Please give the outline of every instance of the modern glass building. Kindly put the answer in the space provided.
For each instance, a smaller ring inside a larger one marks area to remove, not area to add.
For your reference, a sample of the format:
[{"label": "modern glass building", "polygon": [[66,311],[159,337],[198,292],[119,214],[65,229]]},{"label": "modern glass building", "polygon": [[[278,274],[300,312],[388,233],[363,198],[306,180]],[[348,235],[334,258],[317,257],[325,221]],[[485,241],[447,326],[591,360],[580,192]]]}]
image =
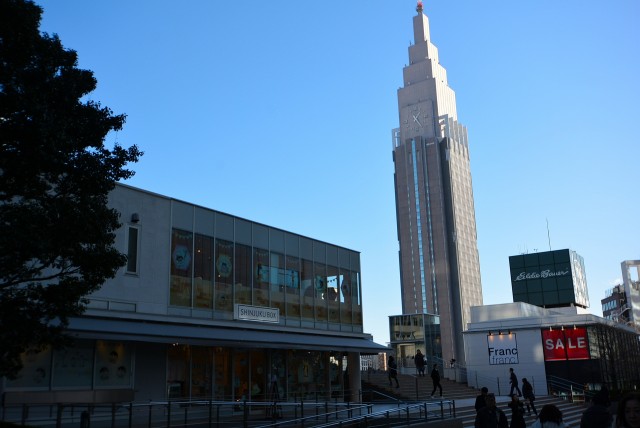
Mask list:
[{"label": "modern glass building", "polygon": [[589,307],[589,301],[585,270],[583,258],[574,251],[567,249],[519,255],[509,257],[513,298],[513,302],[523,302],[538,306],[551,308],[575,305],[584,308]]},{"label": "modern glass building", "polygon": [[87,400],[108,401],[141,401],[172,398],[257,401],[269,399],[267,392],[275,379],[280,400],[350,399],[355,401],[360,387],[360,354],[376,354],[389,348],[373,342],[371,336],[363,332],[360,254],[356,251],[220,212],[124,185],[118,185],[110,196],[110,205],[121,213],[122,226],[116,233],[115,246],[128,256],[128,263],[99,290],[89,296],[88,311],[81,317],[71,319],[70,331],[75,340],[73,347],[62,350],[27,351],[23,356],[24,368],[16,380],[2,379],[0,390],[8,401],[48,402],[70,391],[80,392]]},{"label": "modern glass building", "polygon": [[469,145],[466,128],[458,121],[455,93],[448,85],[446,71],[439,63],[438,50],[431,41],[428,17],[422,12],[422,3],[418,2],[417,14],[413,19],[414,44],[409,46],[409,63],[403,68],[403,87],[398,89],[398,107],[400,127],[393,130],[393,158],[402,302],[402,314],[434,314],[440,319],[442,356],[447,361],[455,359],[463,364],[465,356],[462,334],[470,318],[470,307],[482,305],[482,292],[477,243],[475,213],[470,166]]},{"label": "modern glass building", "polygon": [[438,316],[429,314],[413,314],[411,315],[398,315],[389,317],[390,345],[395,354],[400,370],[413,374],[415,366],[414,358],[418,349],[425,355],[427,365],[430,366],[435,363],[441,364],[442,356],[440,325],[440,321]]}]

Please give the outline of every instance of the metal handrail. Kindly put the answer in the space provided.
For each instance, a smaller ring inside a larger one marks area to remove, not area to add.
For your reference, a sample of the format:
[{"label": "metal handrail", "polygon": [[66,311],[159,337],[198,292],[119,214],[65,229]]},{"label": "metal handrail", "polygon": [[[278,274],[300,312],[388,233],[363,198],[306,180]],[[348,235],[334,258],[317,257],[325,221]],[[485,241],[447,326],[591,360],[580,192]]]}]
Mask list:
[{"label": "metal handrail", "polygon": [[587,390],[583,384],[566,379],[557,376],[549,375],[547,378],[547,384],[549,391],[549,395],[555,395],[556,391],[561,396],[564,392],[572,402],[577,401],[585,401],[585,397],[593,393]]},{"label": "metal handrail", "polygon": [[401,400],[400,398],[396,397],[386,394],[374,389],[364,389],[359,391],[360,401],[362,401],[362,396],[363,396],[365,392],[367,392],[381,396],[387,399],[389,399],[389,401],[397,403],[399,407],[401,404],[405,404],[405,401]]},{"label": "metal handrail", "polygon": [[[421,423],[429,420],[429,413],[435,419],[445,419],[444,414],[444,409],[443,405],[446,401],[450,406],[449,413],[451,417],[455,418],[455,402],[451,400],[440,400],[439,404],[425,402],[417,404],[406,404],[403,408],[383,410],[365,415],[361,415],[355,416],[347,420],[334,421],[320,425],[314,425],[314,428],[330,428],[356,422],[364,421],[367,426],[367,421],[375,419],[389,419],[394,412],[399,417],[406,416],[406,420],[401,421],[403,427],[415,423]],[[434,412],[429,412],[428,407],[431,405],[440,407],[441,412],[439,418]],[[418,410],[419,417],[415,418],[410,418],[411,410]],[[453,416],[451,413],[453,408]]]},{"label": "metal handrail", "polygon": [[[252,428],[266,428],[268,427],[275,428],[288,425],[297,426],[304,426],[306,421],[317,420],[322,417],[328,424],[330,419],[334,419],[336,423],[343,423],[362,416],[362,410],[366,410],[368,414],[372,414],[372,404],[363,404],[336,411],[323,413],[305,417],[290,419],[283,421],[276,421],[263,425],[257,425]],[[353,415],[354,411],[358,411],[360,413],[357,417]],[[339,419],[339,417],[344,414],[348,416],[343,419]],[[314,425],[315,428],[318,425]]]}]

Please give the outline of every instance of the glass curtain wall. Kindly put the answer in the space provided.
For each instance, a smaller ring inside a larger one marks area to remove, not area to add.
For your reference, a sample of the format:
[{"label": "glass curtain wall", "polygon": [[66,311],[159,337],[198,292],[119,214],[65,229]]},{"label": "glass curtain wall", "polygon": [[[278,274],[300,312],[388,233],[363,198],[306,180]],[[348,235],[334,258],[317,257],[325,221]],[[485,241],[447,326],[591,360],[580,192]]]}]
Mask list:
[{"label": "glass curtain wall", "polygon": [[362,331],[361,289],[359,272],[324,264],[261,248],[254,247],[173,228],[171,246],[170,305],[212,311],[214,319],[233,319],[234,303],[279,308],[282,324],[348,331]]}]

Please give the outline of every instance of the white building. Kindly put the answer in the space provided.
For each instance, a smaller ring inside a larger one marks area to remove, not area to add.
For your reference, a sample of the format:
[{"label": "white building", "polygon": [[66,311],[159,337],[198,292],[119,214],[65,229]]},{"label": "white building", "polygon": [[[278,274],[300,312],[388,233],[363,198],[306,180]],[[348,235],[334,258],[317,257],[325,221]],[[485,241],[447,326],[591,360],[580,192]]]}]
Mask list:
[{"label": "white building", "polygon": [[490,391],[504,395],[509,394],[509,368],[513,368],[520,382],[523,377],[528,379],[539,395],[545,395],[554,389],[554,385],[546,383],[548,379],[559,379],[582,386],[586,384],[595,386],[606,385],[611,389],[629,389],[640,384],[640,343],[637,335],[632,329],[588,313],[583,308],[569,307],[548,309],[520,302],[503,304],[471,307],[471,320],[464,334],[465,351],[467,358],[467,377],[469,385],[478,387],[487,386]]},{"label": "white building", "polygon": [[69,331],[75,339],[74,347],[58,351],[28,352],[23,355],[24,368],[16,380],[1,380],[0,387],[5,403],[81,400],[100,402],[135,401],[174,398],[211,398],[215,400],[265,400],[272,381],[277,380],[280,400],[344,398],[360,386],[360,355],[383,352],[389,349],[372,341],[372,336],[363,332],[360,257],[359,252],[121,184],[110,194],[109,205],[121,213],[122,226],[116,231],[115,247],[128,256],[128,263],[100,289],[88,297],[88,309],[83,316],[71,319]]}]

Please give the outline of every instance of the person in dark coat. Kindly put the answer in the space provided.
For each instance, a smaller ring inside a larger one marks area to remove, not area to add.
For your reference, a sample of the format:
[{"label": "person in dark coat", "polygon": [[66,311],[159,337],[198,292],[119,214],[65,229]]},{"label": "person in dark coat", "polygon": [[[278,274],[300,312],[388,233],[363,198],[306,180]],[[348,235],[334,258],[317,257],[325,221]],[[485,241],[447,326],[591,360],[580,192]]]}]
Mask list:
[{"label": "person in dark coat", "polygon": [[532,385],[528,381],[526,378],[522,378],[522,392],[525,402],[527,409],[528,415],[531,415],[531,410],[532,408],[536,416],[539,415],[537,411],[534,404],[535,398]]},{"label": "person in dark coat", "polygon": [[594,395],[591,401],[591,405],[583,412],[580,424],[580,428],[610,428],[613,421],[613,416],[609,409],[611,404],[608,390],[605,385],[603,388]]},{"label": "person in dark coat", "polygon": [[504,412],[497,407],[494,393],[488,393],[485,399],[486,405],[477,412],[474,424],[475,428],[509,428],[508,420]]},{"label": "person in dark coat", "polygon": [[436,388],[439,388],[440,396],[441,398],[442,396],[442,387],[440,383],[440,375],[439,373],[437,364],[434,364],[430,375],[432,379],[433,383],[433,389],[431,393],[431,398],[433,398],[436,391]]},{"label": "person in dark coat", "polygon": [[486,397],[488,393],[488,388],[486,387],[482,387],[481,390],[481,394],[476,397],[475,406],[474,405],[477,414],[480,409],[486,407]]},{"label": "person in dark coat", "polygon": [[419,349],[418,349],[416,354],[414,358],[415,365],[418,373],[418,377],[419,376],[425,377],[425,364],[426,364],[424,356]]},{"label": "person in dark coat", "polygon": [[518,394],[513,394],[511,402],[510,401],[508,405],[512,412],[512,416],[511,421],[510,428],[526,428],[526,423],[524,417],[524,405],[519,399]]},{"label": "person in dark coat", "polygon": [[389,356],[388,361],[388,375],[390,386],[392,386],[392,380],[395,380],[396,386],[396,388],[399,388],[399,383],[397,377],[397,365],[393,356]]},{"label": "person in dark coat", "polygon": [[512,396],[514,392],[514,388],[517,392],[519,397],[523,396],[522,395],[518,385],[518,380],[513,368],[509,368],[510,374],[510,383],[511,387],[509,396]]}]

